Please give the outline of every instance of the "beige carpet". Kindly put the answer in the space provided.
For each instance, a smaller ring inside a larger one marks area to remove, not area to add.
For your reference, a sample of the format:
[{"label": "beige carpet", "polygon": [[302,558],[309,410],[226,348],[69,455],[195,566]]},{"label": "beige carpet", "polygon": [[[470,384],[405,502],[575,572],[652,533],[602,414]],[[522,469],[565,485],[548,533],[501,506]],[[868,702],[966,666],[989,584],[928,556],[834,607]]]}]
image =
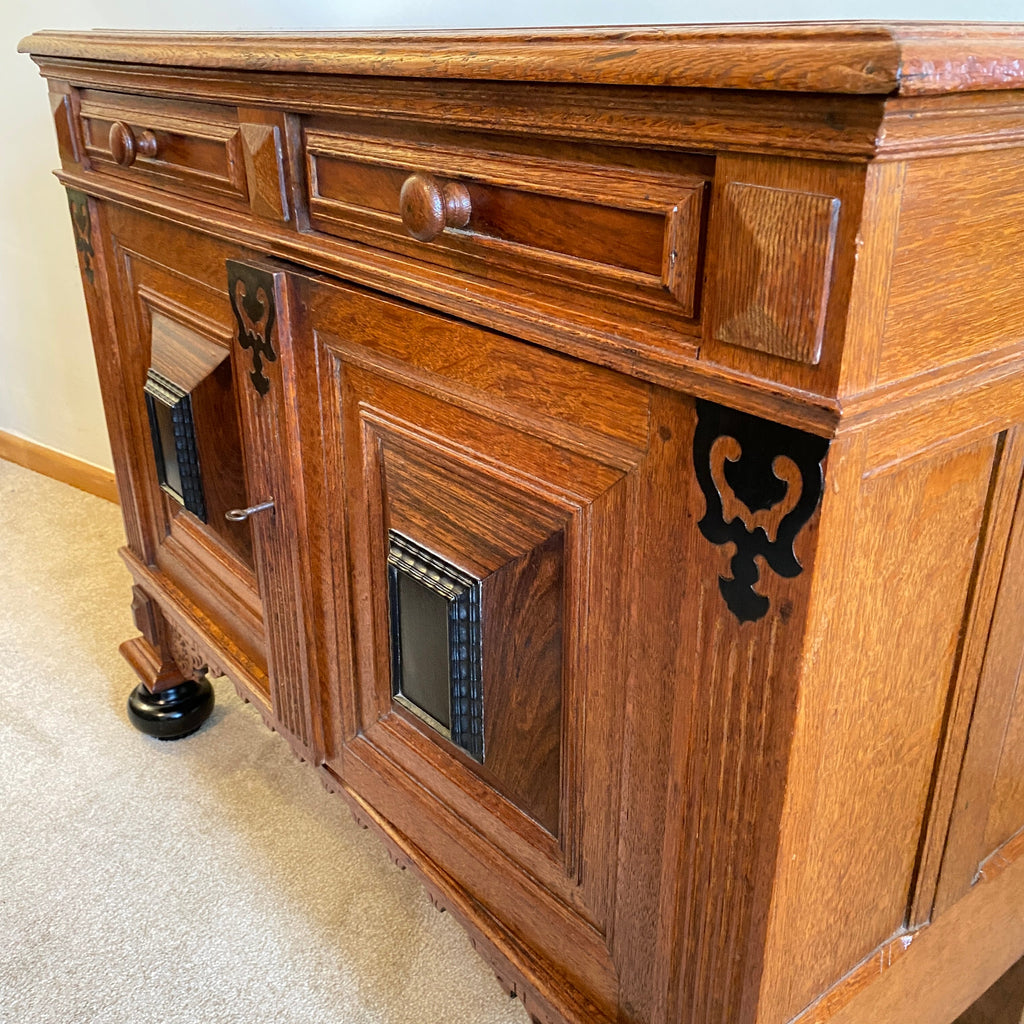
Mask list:
[{"label": "beige carpet", "polygon": [[128,578],[114,552],[123,541],[118,510],[105,502],[0,460],[0,1020],[5,1024],[520,1024],[528,1020],[519,1003],[508,999],[455,922],[435,910],[414,878],[390,864],[376,838],[353,825],[347,811],[236,696],[227,681],[216,682],[217,707],[210,721],[193,737],[170,744],[148,739],[129,727],[123,706],[135,678],[117,653],[118,643],[132,634]]}]

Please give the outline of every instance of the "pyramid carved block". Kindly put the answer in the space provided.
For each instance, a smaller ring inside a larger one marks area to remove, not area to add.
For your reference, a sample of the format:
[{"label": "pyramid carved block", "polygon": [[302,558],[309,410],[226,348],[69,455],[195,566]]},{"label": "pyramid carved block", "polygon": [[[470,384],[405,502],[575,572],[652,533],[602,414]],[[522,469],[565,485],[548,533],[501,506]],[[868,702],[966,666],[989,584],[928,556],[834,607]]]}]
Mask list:
[{"label": "pyramid carved block", "polygon": [[717,213],[719,224],[711,334],[712,340],[814,365],[820,360],[825,327],[841,200],[827,195],[729,181],[722,189]]}]

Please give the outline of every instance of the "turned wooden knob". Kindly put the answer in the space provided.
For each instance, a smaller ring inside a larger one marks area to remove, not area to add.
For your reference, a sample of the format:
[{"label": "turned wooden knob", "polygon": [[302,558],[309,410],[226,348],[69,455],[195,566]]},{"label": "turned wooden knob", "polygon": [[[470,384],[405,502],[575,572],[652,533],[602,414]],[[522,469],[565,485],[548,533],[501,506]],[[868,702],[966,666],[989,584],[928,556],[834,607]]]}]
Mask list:
[{"label": "turned wooden knob", "polygon": [[111,154],[115,162],[121,166],[126,167],[131,166],[135,161],[138,155],[153,157],[157,152],[157,139],[151,131],[143,130],[137,137],[130,126],[118,120],[111,125],[109,136],[109,143]]},{"label": "turned wooden knob", "polygon": [[472,213],[470,195],[465,185],[459,182],[440,182],[431,175],[418,173],[409,177],[403,184],[400,195],[400,210],[403,224],[411,236],[422,241],[430,241],[442,233],[446,227],[462,228],[468,224]]}]

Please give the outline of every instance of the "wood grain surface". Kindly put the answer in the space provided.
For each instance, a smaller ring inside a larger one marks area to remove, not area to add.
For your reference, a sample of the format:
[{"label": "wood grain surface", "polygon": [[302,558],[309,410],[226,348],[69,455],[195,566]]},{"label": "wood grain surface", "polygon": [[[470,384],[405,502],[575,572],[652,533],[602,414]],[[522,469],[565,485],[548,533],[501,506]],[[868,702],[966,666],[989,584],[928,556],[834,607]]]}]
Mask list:
[{"label": "wood grain surface", "polygon": [[0,457],[6,460],[110,501],[118,502],[118,495],[114,475],[111,471],[5,431],[0,431]]},{"label": "wood grain surface", "polygon": [[[48,79],[55,125],[125,519],[137,636],[122,652],[150,688],[208,670],[222,672],[450,913],[537,1024],[950,1024],[1024,955],[1024,685],[1024,497],[1024,176],[1024,32],[1018,25],[828,24],[290,36],[43,32],[23,41]],[[450,644],[461,627],[428,638],[458,666],[478,663],[483,744],[469,750],[410,705],[392,671],[391,531],[480,588],[479,661]],[[203,522],[160,490],[141,388],[152,365],[193,391],[199,463],[214,521]],[[157,141],[127,168],[112,160],[108,132],[116,121]],[[275,504],[234,534],[219,513],[273,497]],[[974,1009],[1011,1024],[1021,1008],[997,992]]]},{"label": "wood grain surface", "polygon": [[19,51],[41,55],[147,64],[344,74],[402,75],[412,77],[487,78],[555,82],[653,84],[701,88],[786,89],[812,92],[905,93],[918,94],[1019,87],[1024,79],[1024,51],[1013,25],[934,25],[930,23],[831,23],[763,26],[686,26],[677,28],[569,29],[523,31],[394,33],[385,38],[373,33],[293,35],[246,33],[232,35],[93,32],[39,32],[21,41]]}]

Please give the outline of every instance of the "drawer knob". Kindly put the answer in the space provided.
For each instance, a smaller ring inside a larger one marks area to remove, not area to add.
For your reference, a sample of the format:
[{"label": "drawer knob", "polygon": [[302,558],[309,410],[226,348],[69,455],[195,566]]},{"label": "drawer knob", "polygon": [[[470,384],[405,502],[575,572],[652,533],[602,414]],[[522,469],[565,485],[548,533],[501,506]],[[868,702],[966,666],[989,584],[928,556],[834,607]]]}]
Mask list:
[{"label": "drawer knob", "polygon": [[109,136],[109,147],[114,161],[119,165],[125,167],[131,166],[139,155],[154,157],[157,152],[157,140],[154,134],[148,130],[143,130],[137,137],[131,127],[123,122],[117,121],[111,125]]},{"label": "drawer knob", "polygon": [[442,233],[447,227],[460,228],[468,224],[472,213],[470,195],[465,185],[459,182],[440,182],[429,174],[418,173],[409,177],[403,184],[400,195],[400,210],[403,223],[409,234],[420,241],[430,241]]}]

